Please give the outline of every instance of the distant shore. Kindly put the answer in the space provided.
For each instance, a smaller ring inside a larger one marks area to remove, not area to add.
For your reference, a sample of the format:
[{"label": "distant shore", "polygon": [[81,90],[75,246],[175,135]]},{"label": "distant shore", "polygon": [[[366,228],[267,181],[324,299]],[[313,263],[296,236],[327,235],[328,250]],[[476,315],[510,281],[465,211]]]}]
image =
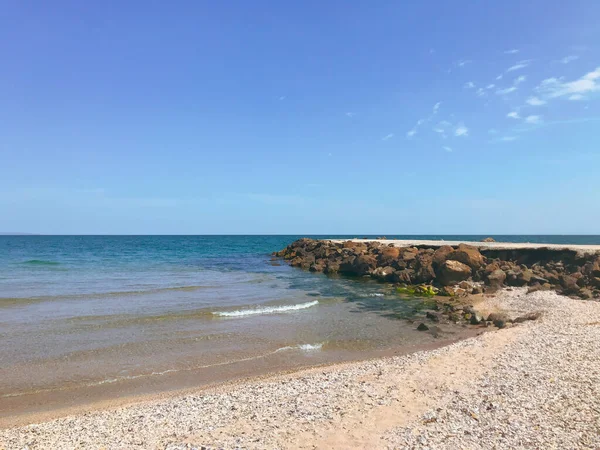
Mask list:
[{"label": "distant shore", "polygon": [[83,447],[184,449],[205,446],[209,448],[377,448],[393,447],[428,448],[516,448],[524,445],[534,448],[594,448],[600,446],[600,436],[597,432],[597,404],[600,392],[600,303],[570,299],[551,292],[538,291],[527,295],[525,288],[516,288],[483,298],[476,307],[481,314],[500,311],[513,317],[527,313],[542,312],[541,318],[471,338],[440,349],[402,356],[314,369],[248,381],[123,407],[67,417],[44,423],[0,431],[0,445],[9,448],[60,448]]}]

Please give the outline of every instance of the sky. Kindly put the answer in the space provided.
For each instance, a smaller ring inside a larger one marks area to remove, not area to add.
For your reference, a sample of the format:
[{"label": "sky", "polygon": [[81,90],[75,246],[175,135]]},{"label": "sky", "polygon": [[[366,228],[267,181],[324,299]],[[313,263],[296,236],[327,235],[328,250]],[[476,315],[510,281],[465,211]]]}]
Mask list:
[{"label": "sky", "polygon": [[197,1],[55,2],[5,0],[0,20],[0,231],[69,234],[600,234],[600,4],[597,0],[562,2],[385,1]]}]

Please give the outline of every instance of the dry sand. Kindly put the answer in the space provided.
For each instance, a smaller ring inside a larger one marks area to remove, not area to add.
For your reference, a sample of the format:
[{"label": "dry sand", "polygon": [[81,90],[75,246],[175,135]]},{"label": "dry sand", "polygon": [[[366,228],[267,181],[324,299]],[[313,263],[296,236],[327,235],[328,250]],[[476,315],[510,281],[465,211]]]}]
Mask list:
[{"label": "dry sand", "polygon": [[544,312],[539,320],[500,330],[495,330],[440,349],[398,357],[307,370],[110,410],[97,411],[18,428],[0,430],[0,448],[37,449],[104,448],[108,449],[277,448],[462,448],[466,449],[569,448],[600,448],[600,303],[561,297],[552,292],[538,292],[528,295],[520,288],[484,300],[477,307],[489,311],[502,310],[516,316],[533,311]]}]

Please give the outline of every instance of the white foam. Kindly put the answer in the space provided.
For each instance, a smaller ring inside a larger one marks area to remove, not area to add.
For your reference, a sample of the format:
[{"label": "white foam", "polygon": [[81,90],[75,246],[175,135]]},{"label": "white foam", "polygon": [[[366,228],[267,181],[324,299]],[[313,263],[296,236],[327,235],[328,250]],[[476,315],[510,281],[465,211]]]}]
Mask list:
[{"label": "white foam", "polygon": [[288,346],[280,348],[276,350],[276,354],[278,352],[290,350],[300,350],[308,352],[313,351],[317,351],[322,349],[323,343],[318,343],[316,344],[301,344],[293,346]]},{"label": "white foam", "polygon": [[214,315],[225,317],[240,317],[252,315],[266,314],[277,313],[300,310],[308,308],[316,305],[320,302],[316,301],[309,302],[300,304],[280,306],[241,310],[231,311],[223,311],[213,312]]},{"label": "white foam", "polygon": [[382,297],[385,295],[382,293],[372,293],[368,295],[371,297]]}]

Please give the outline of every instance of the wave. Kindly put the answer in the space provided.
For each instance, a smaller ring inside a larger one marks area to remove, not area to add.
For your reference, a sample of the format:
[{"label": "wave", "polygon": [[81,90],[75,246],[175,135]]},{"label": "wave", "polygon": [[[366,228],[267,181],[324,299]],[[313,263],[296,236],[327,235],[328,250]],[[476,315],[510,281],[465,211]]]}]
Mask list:
[{"label": "wave", "polygon": [[274,313],[280,313],[299,310],[306,309],[319,304],[319,301],[314,301],[292,305],[277,306],[243,310],[227,311],[219,311],[213,312],[213,315],[224,317],[241,317],[253,315],[269,314]]},{"label": "wave", "polygon": [[278,352],[290,350],[300,350],[308,352],[321,350],[324,344],[325,343],[319,343],[315,344],[301,344],[293,346],[288,346],[280,348],[275,352]]},{"label": "wave", "polygon": [[28,260],[23,262],[22,264],[30,265],[43,266],[55,266],[60,265],[60,263],[55,261],[45,260],[31,259],[33,260]]}]

